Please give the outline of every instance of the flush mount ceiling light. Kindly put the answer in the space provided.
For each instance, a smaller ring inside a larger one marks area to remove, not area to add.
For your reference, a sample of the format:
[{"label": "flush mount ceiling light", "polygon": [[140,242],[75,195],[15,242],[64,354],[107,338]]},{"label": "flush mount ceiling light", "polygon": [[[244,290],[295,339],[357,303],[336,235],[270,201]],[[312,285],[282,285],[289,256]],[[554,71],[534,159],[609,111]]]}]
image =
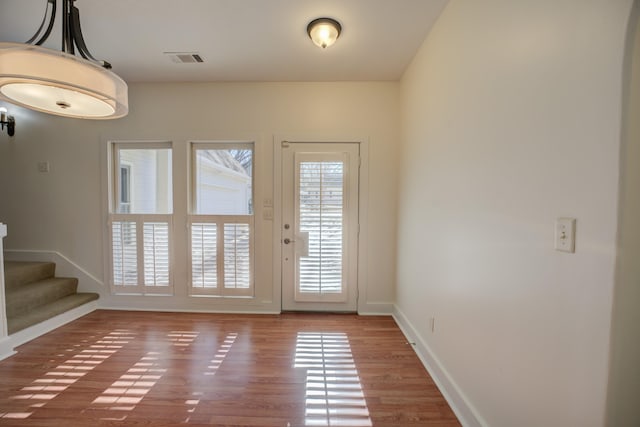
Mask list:
[{"label": "flush mount ceiling light", "polygon": [[[40,47],[48,38],[55,22],[57,0],[47,0],[47,8],[42,24],[36,33],[26,44],[16,43],[0,43],[0,99],[34,110],[61,116],[89,119],[113,119],[126,116],[128,112],[128,102],[127,85],[120,77],[110,71],[111,66],[108,62],[96,60],[89,52],[83,38],[80,25],[79,11],[74,5],[75,0],[62,0],[62,52]],[[76,48],[81,57],[74,56]]]},{"label": "flush mount ceiling light", "polygon": [[318,46],[324,49],[334,44],[340,35],[342,28],[339,22],[331,18],[322,17],[314,20],[309,23],[307,27],[307,32],[312,41]]}]

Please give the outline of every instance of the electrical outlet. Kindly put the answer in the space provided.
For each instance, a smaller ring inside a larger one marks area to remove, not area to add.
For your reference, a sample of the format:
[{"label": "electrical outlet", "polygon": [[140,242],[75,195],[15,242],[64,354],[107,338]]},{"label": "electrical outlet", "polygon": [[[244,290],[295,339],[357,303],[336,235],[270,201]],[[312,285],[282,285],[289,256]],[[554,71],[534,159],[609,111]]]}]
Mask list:
[{"label": "electrical outlet", "polygon": [[574,218],[557,218],[555,225],[555,250],[573,253],[575,253],[576,218]]}]

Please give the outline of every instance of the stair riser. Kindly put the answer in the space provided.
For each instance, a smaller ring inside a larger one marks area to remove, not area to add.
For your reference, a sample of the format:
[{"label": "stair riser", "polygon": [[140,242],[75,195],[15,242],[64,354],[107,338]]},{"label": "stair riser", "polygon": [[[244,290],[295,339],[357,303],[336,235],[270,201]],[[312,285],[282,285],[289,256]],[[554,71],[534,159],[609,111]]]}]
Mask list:
[{"label": "stair riser", "polygon": [[7,291],[18,288],[26,284],[54,277],[55,273],[55,263],[45,262],[32,263],[12,262],[5,262],[5,288]]},{"label": "stair riser", "polygon": [[25,285],[17,289],[7,290],[6,295],[6,309],[8,318],[17,316],[33,310],[37,310],[40,306],[53,302],[59,299],[77,293],[78,280],[74,278],[57,278]]},{"label": "stair riser", "polygon": [[42,306],[38,309],[25,314],[7,319],[8,334],[12,334],[26,328],[49,319],[55,316],[66,312],[82,305],[98,299],[98,294],[92,293],[78,293],[73,295],[62,298],[52,303]]}]

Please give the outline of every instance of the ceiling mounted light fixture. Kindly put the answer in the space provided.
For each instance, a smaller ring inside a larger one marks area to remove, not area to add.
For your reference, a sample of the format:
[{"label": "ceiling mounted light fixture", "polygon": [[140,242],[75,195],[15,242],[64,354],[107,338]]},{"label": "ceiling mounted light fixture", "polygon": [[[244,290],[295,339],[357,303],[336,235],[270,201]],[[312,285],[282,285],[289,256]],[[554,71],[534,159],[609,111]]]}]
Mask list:
[{"label": "ceiling mounted light fixture", "polygon": [[[109,62],[96,60],[88,50],[81,32],[79,12],[74,5],[75,0],[62,0],[62,50],[58,51],[40,47],[48,38],[55,22],[57,0],[47,0],[45,16],[37,32],[26,44],[16,43],[0,43],[0,99],[34,110],[61,116],[88,119],[113,119],[126,116],[128,112],[128,85],[112,71]],[[81,57],[75,56],[76,48]]]},{"label": "ceiling mounted light fixture", "polygon": [[334,44],[340,35],[342,28],[339,22],[331,18],[322,17],[314,20],[309,23],[307,27],[307,32],[312,41],[318,46],[324,49]]}]

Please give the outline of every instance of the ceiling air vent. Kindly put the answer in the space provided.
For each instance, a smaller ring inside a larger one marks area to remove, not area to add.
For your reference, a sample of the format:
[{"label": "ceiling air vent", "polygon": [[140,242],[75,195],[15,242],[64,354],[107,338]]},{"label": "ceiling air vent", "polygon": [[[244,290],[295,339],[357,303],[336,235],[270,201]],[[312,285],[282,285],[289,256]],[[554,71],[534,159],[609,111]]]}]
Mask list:
[{"label": "ceiling air vent", "polygon": [[204,61],[202,57],[201,57],[199,53],[191,52],[164,52],[164,54],[168,56],[174,63],[203,63]]}]

